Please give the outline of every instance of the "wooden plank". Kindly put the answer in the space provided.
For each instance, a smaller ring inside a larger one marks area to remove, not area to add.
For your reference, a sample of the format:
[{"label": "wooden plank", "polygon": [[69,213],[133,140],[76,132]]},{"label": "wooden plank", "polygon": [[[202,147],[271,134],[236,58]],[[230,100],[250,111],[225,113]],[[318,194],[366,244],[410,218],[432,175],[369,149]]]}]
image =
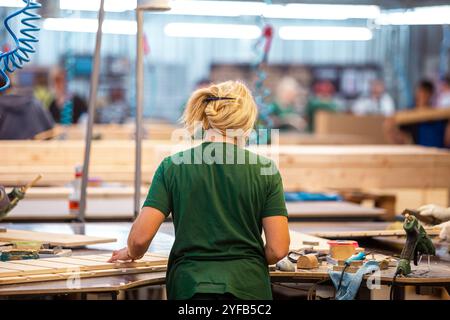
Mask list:
[{"label": "wooden plank", "polygon": [[95,237],[91,236],[71,234],[61,234],[42,232],[19,230],[7,229],[7,231],[0,233],[0,241],[31,241],[36,242],[47,243],[53,246],[72,247],[77,247],[95,244],[115,242],[117,239],[109,238]]},{"label": "wooden plank", "polygon": [[[383,237],[387,237],[404,236],[406,235],[404,230],[400,229],[401,230],[378,230],[356,231],[336,231],[314,232],[310,235],[331,239],[353,239],[360,238]],[[440,228],[433,227],[435,228],[425,228],[428,235],[431,236],[439,236]]]},{"label": "wooden plank", "polygon": [[3,278],[3,276],[9,277],[7,276],[13,276],[17,275],[17,271],[15,270],[0,268],[0,274]]},{"label": "wooden plank", "polygon": [[314,126],[315,128],[315,133],[319,134],[334,135],[351,135],[369,138],[376,143],[380,143],[383,144],[387,142],[383,134],[383,125],[385,120],[385,116],[373,115],[363,116],[341,113],[333,113],[324,111],[320,111],[316,113]]},{"label": "wooden plank", "polygon": [[[432,148],[412,146],[300,146],[277,145],[269,147],[261,146],[248,148],[251,150],[271,158],[278,163],[286,190],[292,191],[311,188],[450,188],[450,153]],[[74,166],[81,163],[84,144],[80,141],[41,141],[27,142],[1,141],[2,159],[0,166],[0,180],[4,184],[19,184],[27,181],[37,173],[43,173],[44,177],[39,183],[43,185],[62,185],[73,179]],[[112,181],[130,183],[134,180],[134,159],[128,155],[134,153],[134,146],[131,141],[94,141],[92,147],[91,176],[97,177],[102,181]],[[143,141],[143,183],[149,183],[160,161],[177,150],[187,149],[188,145],[175,146],[174,144],[149,141]]]},{"label": "wooden plank", "polygon": [[167,264],[167,257],[155,256],[151,254],[146,254],[142,260],[131,262],[124,262],[108,263],[109,256],[93,255],[87,255],[68,257],[62,257],[45,259],[13,261],[9,262],[0,262],[0,283],[10,283],[18,277],[26,278],[32,275],[42,275],[34,278],[38,279],[43,279],[47,280],[62,277],[54,274],[71,274],[84,272],[87,277],[90,273],[97,274],[101,271],[107,272],[109,270],[122,270],[123,273],[136,268],[148,267],[148,268]]},{"label": "wooden plank", "polygon": [[432,107],[424,109],[407,110],[398,112],[394,115],[394,119],[397,124],[400,125],[412,124],[433,121],[445,120],[450,119],[450,108],[439,109],[431,108]]},{"label": "wooden plank", "polygon": [[326,202],[318,201],[305,201],[301,202],[287,202],[286,204],[289,216],[293,218],[356,218],[354,217],[375,218],[384,215],[386,210],[378,208],[368,208],[355,204],[343,201],[330,201]]},{"label": "wooden plank", "polygon": [[[90,270],[103,269],[114,268],[114,264],[108,264],[106,261],[104,262],[89,260],[80,259],[75,257],[62,257],[60,258],[56,258],[58,259],[57,263],[67,264],[68,266],[69,267],[82,268],[85,270]],[[50,262],[54,259],[57,259],[55,258],[51,258],[47,259],[42,259]]]},{"label": "wooden plank", "polygon": [[[39,268],[40,267],[50,268],[51,269],[55,272],[62,272],[67,269],[70,268],[76,267],[76,265],[70,265],[68,264],[55,261],[42,259],[34,259],[30,260],[25,260],[9,261],[14,264],[15,264],[31,266]],[[50,258],[53,259],[55,258]]]},{"label": "wooden plank", "polygon": [[[12,271],[16,271],[17,275],[28,274],[26,275],[33,274],[40,274],[52,272],[52,268],[45,267],[41,266],[40,267],[29,265],[18,264],[10,262],[0,262],[0,269],[6,269]],[[0,278],[4,275],[0,273]]]},{"label": "wooden plank", "polygon": [[49,281],[53,281],[78,278],[90,278],[130,274],[166,271],[166,265],[160,265],[162,266],[141,267],[125,269],[124,268],[103,270],[84,271],[76,272],[57,273],[49,274],[30,275],[24,276],[0,277],[0,285],[14,284],[27,283]]}]

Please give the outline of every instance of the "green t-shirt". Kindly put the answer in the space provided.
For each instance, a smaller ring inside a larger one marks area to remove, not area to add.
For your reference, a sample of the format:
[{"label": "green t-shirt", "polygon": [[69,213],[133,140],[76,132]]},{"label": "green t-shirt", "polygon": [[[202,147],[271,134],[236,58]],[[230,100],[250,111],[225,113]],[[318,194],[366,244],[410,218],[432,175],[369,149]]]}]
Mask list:
[{"label": "green t-shirt", "polygon": [[167,216],[172,213],[175,230],[175,240],[169,258],[166,282],[169,299],[189,299],[196,293],[230,293],[241,299],[272,299],[268,266],[265,258],[263,241],[261,237],[263,218],[271,216],[287,216],[281,177],[273,161],[240,148],[233,144],[218,142],[205,142],[198,146],[166,158],[157,169],[144,205],[158,209]]}]

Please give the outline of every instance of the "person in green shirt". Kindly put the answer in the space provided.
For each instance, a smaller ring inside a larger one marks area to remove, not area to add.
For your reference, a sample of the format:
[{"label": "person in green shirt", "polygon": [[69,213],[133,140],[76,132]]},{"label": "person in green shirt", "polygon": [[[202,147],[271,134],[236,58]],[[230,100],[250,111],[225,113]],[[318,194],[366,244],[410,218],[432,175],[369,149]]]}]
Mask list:
[{"label": "person in green shirt", "polygon": [[[192,148],[165,158],[157,169],[143,207],[130,232],[127,247],[113,252],[110,262],[140,259],[144,255],[162,222],[171,214],[175,229],[175,240],[169,257],[166,281],[168,299],[272,299],[268,265],[276,263],[287,255],[290,242],[282,179],[273,161],[242,148],[253,127],[257,116],[257,108],[249,89],[241,82],[229,81],[195,91],[189,101],[183,116],[183,120],[191,135],[199,126],[205,132],[203,143]],[[265,244],[262,237],[262,230],[265,235]]]}]

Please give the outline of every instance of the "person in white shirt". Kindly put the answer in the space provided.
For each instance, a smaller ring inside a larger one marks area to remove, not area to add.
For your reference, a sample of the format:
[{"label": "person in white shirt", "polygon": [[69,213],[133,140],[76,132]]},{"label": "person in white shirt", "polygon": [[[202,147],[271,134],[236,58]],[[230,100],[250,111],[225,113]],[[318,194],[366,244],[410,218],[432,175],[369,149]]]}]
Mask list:
[{"label": "person in white shirt", "polygon": [[437,108],[443,109],[444,108],[450,108],[450,75],[449,75],[443,79],[442,83],[442,87],[440,92],[438,95],[436,103]]},{"label": "person in white shirt", "polygon": [[450,208],[447,208],[432,204],[428,204],[417,209],[422,216],[432,216],[441,221],[446,221],[439,225],[441,227],[441,231],[439,237],[443,240],[450,242]]},{"label": "person in white shirt", "polygon": [[382,80],[374,80],[371,84],[371,91],[369,97],[362,97],[357,100],[353,106],[352,112],[357,115],[364,115],[377,114],[387,116],[391,116],[395,111],[394,102],[392,98],[385,90],[385,86]]}]

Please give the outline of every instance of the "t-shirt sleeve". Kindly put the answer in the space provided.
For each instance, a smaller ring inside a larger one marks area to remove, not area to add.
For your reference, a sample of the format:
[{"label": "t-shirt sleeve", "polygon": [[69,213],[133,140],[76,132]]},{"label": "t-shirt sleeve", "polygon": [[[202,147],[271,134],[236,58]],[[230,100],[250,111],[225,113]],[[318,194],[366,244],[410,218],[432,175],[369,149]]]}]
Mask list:
[{"label": "t-shirt sleeve", "polygon": [[277,170],[277,173],[271,176],[265,203],[262,213],[262,218],[273,216],[288,216],[285,201],[283,185],[281,175]]},{"label": "t-shirt sleeve", "polygon": [[144,203],[143,207],[151,207],[156,209],[160,211],[167,217],[172,211],[170,190],[167,187],[165,176],[165,166],[163,161],[159,166],[157,170],[154,175],[148,194]]}]

